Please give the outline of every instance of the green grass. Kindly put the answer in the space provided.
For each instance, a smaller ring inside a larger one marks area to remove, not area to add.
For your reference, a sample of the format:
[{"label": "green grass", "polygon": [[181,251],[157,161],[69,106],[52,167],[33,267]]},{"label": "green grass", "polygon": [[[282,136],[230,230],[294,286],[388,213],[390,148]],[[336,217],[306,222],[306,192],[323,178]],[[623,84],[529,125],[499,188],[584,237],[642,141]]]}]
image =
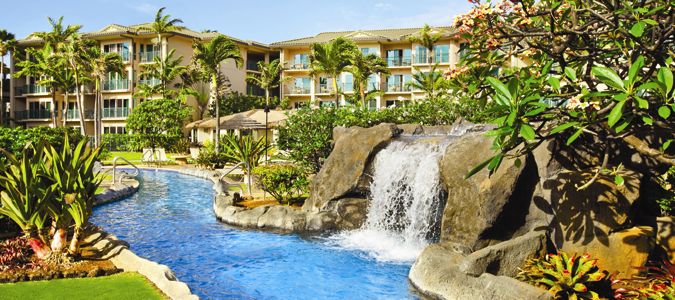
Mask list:
[{"label": "green grass", "polygon": [[105,277],[61,279],[46,281],[40,281],[0,284],[0,298],[5,299],[15,299],[19,300],[28,299],[61,299],[76,300],[80,299],[84,300],[93,299],[122,299],[126,300],[139,299],[166,299],[166,297],[144,277],[137,273],[121,273],[114,275]]},{"label": "green grass", "polygon": [[[102,162],[105,164],[112,164],[112,160],[116,157],[118,156],[126,159],[130,161],[135,164],[141,162],[142,158],[142,152],[110,152],[109,159]],[[126,162],[122,160],[118,160],[117,163],[120,165],[126,165]]]}]

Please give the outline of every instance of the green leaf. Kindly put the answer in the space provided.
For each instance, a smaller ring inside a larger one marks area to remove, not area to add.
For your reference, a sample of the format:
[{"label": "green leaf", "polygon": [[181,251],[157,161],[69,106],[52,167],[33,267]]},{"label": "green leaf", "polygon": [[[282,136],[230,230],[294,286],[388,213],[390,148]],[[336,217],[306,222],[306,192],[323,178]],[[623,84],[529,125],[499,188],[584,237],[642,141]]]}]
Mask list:
[{"label": "green leaf", "polygon": [[622,132],[627,126],[629,126],[632,120],[632,118],[630,118],[622,122],[617,126],[615,127],[615,131],[618,133]]},{"label": "green leaf", "polygon": [[641,37],[643,35],[645,26],[646,26],[646,23],[642,21],[638,21],[640,22],[635,23],[630,30],[630,32],[633,36],[637,37]]},{"label": "green leaf", "polygon": [[472,169],[465,175],[465,179],[467,179],[471,177],[480,171],[484,168],[492,161],[493,157],[490,158],[482,162],[478,165]]},{"label": "green leaf", "polygon": [[535,132],[533,128],[527,124],[522,124],[520,130],[520,136],[529,141],[530,141],[535,139]]},{"label": "green leaf", "polygon": [[506,98],[510,100],[512,99],[512,96],[508,89],[506,85],[505,85],[500,81],[496,78],[492,77],[488,77],[486,80],[495,90],[497,93],[502,95]]},{"label": "green leaf", "polygon": [[559,91],[560,89],[560,80],[556,77],[551,76],[551,77],[548,78],[548,82],[554,90]]},{"label": "green leaf", "polygon": [[514,123],[517,115],[517,110],[512,110],[508,116],[506,122],[508,126],[513,126]]},{"label": "green leaf", "polygon": [[673,86],[673,75],[671,70],[667,67],[661,67],[657,73],[657,77],[660,82],[665,85],[666,89],[666,94],[667,94],[672,90]]},{"label": "green leaf", "polygon": [[503,157],[503,153],[499,153],[491,159],[490,163],[488,165],[488,170],[493,171],[497,169],[500,165],[502,161]]},{"label": "green leaf", "polygon": [[624,89],[624,84],[620,77],[619,77],[617,73],[610,69],[609,68],[596,66],[592,68],[592,74],[600,79],[604,83],[610,86],[614,87],[618,89]]},{"label": "green leaf", "polygon": [[520,168],[521,164],[522,166],[522,160],[521,162],[520,158],[517,158],[514,162],[515,167]]},{"label": "green leaf", "polygon": [[667,141],[663,143],[661,147],[661,151],[666,151],[669,147],[671,143],[674,140],[667,140]]},{"label": "green leaf", "polygon": [[641,21],[649,25],[654,26],[658,25],[658,22],[655,21],[651,19],[644,19]]},{"label": "green leaf", "polygon": [[579,128],[572,136],[570,136],[566,142],[566,145],[570,145],[580,136],[583,131],[583,128]]},{"label": "green leaf", "polygon": [[664,119],[668,119],[671,114],[671,109],[667,106],[661,106],[658,110],[658,114]]},{"label": "green leaf", "polygon": [[617,186],[622,186],[624,183],[624,179],[623,177],[619,175],[615,175],[614,180],[614,181]]},{"label": "green leaf", "polygon": [[631,85],[636,81],[637,75],[644,65],[645,58],[643,56],[639,56],[636,60],[636,61],[631,64],[628,75],[628,79],[631,84]]},{"label": "green leaf", "polygon": [[635,96],[635,100],[637,101],[638,105],[639,108],[644,109],[648,109],[649,107],[649,102],[641,97]]},{"label": "green leaf", "polygon": [[515,77],[508,81],[508,89],[512,97],[517,97],[519,89],[519,84],[518,79],[516,79]]},{"label": "green leaf", "polygon": [[565,67],[564,72],[567,77],[572,81],[576,81],[577,79],[576,73],[574,69],[570,67]]},{"label": "green leaf", "polygon": [[569,122],[556,126],[551,132],[551,134],[556,134],[579,124],[579,122]]},{"label": "green leaf", "polygon": [[649,125],[653,125],[653,120],[652,118],[647,116],[643,116],[642,119],[645,124]]},{"label": "green leaf", "polygon": [[617,105],[613,108],[609,114],[608,119],[608,124],[611,128],[612,127],[620,120],[623,114],[623,107],[626,102],[627,101],[622,101],[617,103]]},{"label": "green leaf", "polygon": [[636,89],[636,91],[649,90],[653,90],[657,88],[659,88],[659,84],[655,82],[651,81],[652,82],[648,82],[641,85]]}]

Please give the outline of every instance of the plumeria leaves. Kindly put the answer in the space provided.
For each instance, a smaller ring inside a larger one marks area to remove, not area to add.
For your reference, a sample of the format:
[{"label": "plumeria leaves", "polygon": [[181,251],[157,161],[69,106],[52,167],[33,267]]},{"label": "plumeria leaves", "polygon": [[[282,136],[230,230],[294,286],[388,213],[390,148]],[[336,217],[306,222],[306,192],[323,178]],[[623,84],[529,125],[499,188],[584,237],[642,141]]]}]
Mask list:
[{"label": "plumeria leaves", "polygon": [[622,117],[624,104],[627,102],[624,100],[619,102],[618,102],[614,108],[613,108],[609,114],[608,119],[608,126],[613,127],[620,119]]},{"label": "plumeria leaves", "polygon": [[530,125],[526,124],[522,124],[520,128],[520,136],[524,138],[526,140],[530,141],[535,139],[535,132],[533,128]]},{"label": "plumeria leaves", "polygon": [[670,107],[666,106],[661,106],[658,110],[658,115],[664,119],[668,119],[669,118],[671,114],[671,110]]},{"label": "plumeria leaves", "polygon": [[595,76],[601,81],[609,86],[622,90],[624,89],[624,83],[616,72],[606,67],[596,66],[592,68],[592,74]]},{"label": "plumeria leaves", "polygon": [[631,27],[630,32],[633,36],[637,37],[641,37],[643,35],[646,24],[644,21],[640,21],[636,23]]}]

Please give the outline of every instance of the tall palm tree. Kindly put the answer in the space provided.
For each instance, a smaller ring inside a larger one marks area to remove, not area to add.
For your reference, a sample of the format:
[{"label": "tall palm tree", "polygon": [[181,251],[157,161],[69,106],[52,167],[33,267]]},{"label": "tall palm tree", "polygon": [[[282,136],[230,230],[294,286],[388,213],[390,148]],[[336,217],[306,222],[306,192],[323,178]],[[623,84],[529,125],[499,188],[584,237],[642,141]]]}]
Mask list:
[{"label": "tall palm tree", "polygon": [[155,57],[153,58],[154,64],[146,65],[144,70],[140,74],[147,78],[156,78],[161,82],[157,85],[149,84],[142,84],[138,86],[139,91],[137,94],[142,97],[150,97],[156,94],[161,94],[163,98],[167,99],[175,96],[176,91],[169,89],[169,84],[182,75],[187,70],[187,66],[180,65],[183,59],[183,55],[174,59],[175,49],[172,49],[165,58]]},{"label": "tall palm tree", "polygon": [[138,28],[141,30],[146,30],[154,32],[157,36],[157,45],[159,45],[161,49],[161,56],[163,59],[166,55],[166,43],[162,39],[163,35],[170,32],[184,29],[185,27],[178,25],[184,22],[180,19],[176,18],[171,20],[171,15],[164,15],[164,11],[167,7],[161,7],[157,12],[154,21],[151,23],[143,25]]},{"label": "tall palm tree", "polygon": [[62,57],[54,55],[52,48],[48,43],[43,48],[30,48],[26,49],[29,59],[22,60],[17,63],[19,70],[14,74],[18,77],[30,77],[37,78],[36,84],[49,87],[52,99],[51,114],[52,126],[57,127],[56,110],[56,92],[59,88],[59,82],[54,78],[58,78],[66,67],[66,64]]},{"label": "tall palm tree", "polygon": [[198,114],[200,119],[204,119],[204,114],[208,108],[210,98],[209,87],[209,79],[201,68],[199,64],[195,63],[191,63],[187,68],[185,72],[181,75],[181,80],[174,86],[179,89],[178,96],[183,99],[183,102],[186,102],[188,96],[193,96],[197,104]]},{"label": "tall palm tree", "polygon": [[48,17],[48,20],[53,30],[46,32],[37,32],[33,35],[43,40],[47,44],[51,45],[56,52],[60,51],[60,47],[66,43],[72,37],[76,35],[82,27],[81,25],[68,25],[64,27],[62,23],[63,19],[63,15],[58,20]]},{"label": "tall palm tree", "polygon": [[347,69],[353,76],[353,82],[357,89],[363,106],[366,107],[366,99],[369,92],[367,89],[367,83],[370,76],[374,74],[388,75],[390,72],[385,61],[385,60],[373,53],[365,55],[360,51],[355,51],[351,60],[351,64]]},{"label": "tall palm tree", "polygon": [[216,112],[216,135],[215,139],[216,149],[216,153],[220,154],[220,118],[219,89],[223,75],[221,74],[220,69],[221,63],[229,59],[233,60],[237,68],[241,67],[243,60],[238,46],[229,38],[223,35],[219,35],[208,42],[203,44],[197,43],[193,44],[194,54],[193,58],[202,68],[209,78],[210,82],[210,100],[215,103]]},{"label": "tall palm tree", "polygon": [[4,71],[5,67],[4,58],[7,53],[15,46],[15,35],[3,29],[0,29],[0,126],[4,125],[4,115],[5,111],[4,100],[4,87],[5,75]]},{"label": "tall palm tree", "polygon": [[335,96],[335,107],[337,108],[339,104],[340,95],[338,91],[337,80],[338,76],[343,72],[344,72],[351,62],[352,53],[359,50],[352,41],[339,37],[325,44],[314,43],[310,47],[311,52],[309,56],[310,60],[310,75],[316,77],[325,74],[332,78],[332,83]]},{"label": "tall palm tree", "polygon": [[434,32],[432,28],[426,23],[423,28],[418,32],[416,34],[409,37],[408,40],[413,43],[417,43],[421,45],[426,48],[429,52],[428,62],[432,62],[433,57],[435,52],[433,52],[435,43],[439,41],[442,36],[440,33]]},{"label": "tall palm tree", "polygon": [[95,130],[94,137],[96,147],[100,146],[101,142],[101,136],[102,118],[101,114],[102,100],[101,88],[103,81],[109,73],[114,73],[125,74],[124,69],[124,62],[122,57],[116,53],[103,53],[99,47],[94,47],[88,51],[89,56],[88,60],[91,66],[91,77],[94,82],[95,92],[94,129]]},{"label": "tall palm tree", "polygon": [[447,82],[441,72],[437,70],[437,64],[432,66],[431,70],[428,72],[422,72],[419,68],[415,68],[416,72],[412,76],[412,81],[407,84],[414,89],[422,91],[427,95],[427,99],[435,99],[440,96],[444,95],[447,91]]},{"label": "tall palm tree", "polygon": [[[67,106],[69,98],[69,92],[75,88],[75,83],[72,70],[66,66],[64,62],[64,67],[60,68],[61,72],[55,73],[53,79],[57,84],[63,92],[64,96],[60,101],[59,110],[61,112],[62,126],[66,126],[67,116],[66,117],[67,110]],[[62,62],[64,57],[60,57]]]},{"label": "tall palm tree", "polygon": [[68,65],[72,70],[76,88],[75,92],[79,116],[81,134],[86,136],[86,132],[84,110],[84,99],[83,90],[84,84],[91,81],[92,68],[91,61],[91,50],[97,47],[97,43],[94,40],[84,39],[81,36],[76,34],[70,38],[63,48],[63,54]]},{"label": "tall palm tree", "polygon": [[247,82],[254,84],[265,90],[266,104],[269,108],[269,103],[270,91],[271,89],[279,87],[280,83],[287,80],[287,78],[281,78],[281,74],[284,69],[278,58],[268,63],[261,61],[257,62],[259,74],[249,74],[246,79]]}]

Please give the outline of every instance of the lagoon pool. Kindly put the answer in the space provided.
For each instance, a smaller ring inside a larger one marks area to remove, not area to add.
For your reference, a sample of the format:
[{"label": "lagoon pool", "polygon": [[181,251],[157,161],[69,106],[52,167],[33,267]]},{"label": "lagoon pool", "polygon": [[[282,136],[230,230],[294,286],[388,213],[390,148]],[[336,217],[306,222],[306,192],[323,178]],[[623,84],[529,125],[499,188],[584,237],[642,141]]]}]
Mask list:
[{"label": "lagoon pool", "polygon": [[188,284],[192,291],[202,299],[413,299],[417,297],[410,290],[407,277],[411,262],[384,262],[376,260],[369,253],[343,248],[329,237],[279,234],[233,228],[217,221],[212,208],[214,193],[210,181],[166,171],[143,171],[141,189],[128,199],[96,207],[91,221],[129,243],[136,254],[168,266],[175,272],[178,279]]}]

